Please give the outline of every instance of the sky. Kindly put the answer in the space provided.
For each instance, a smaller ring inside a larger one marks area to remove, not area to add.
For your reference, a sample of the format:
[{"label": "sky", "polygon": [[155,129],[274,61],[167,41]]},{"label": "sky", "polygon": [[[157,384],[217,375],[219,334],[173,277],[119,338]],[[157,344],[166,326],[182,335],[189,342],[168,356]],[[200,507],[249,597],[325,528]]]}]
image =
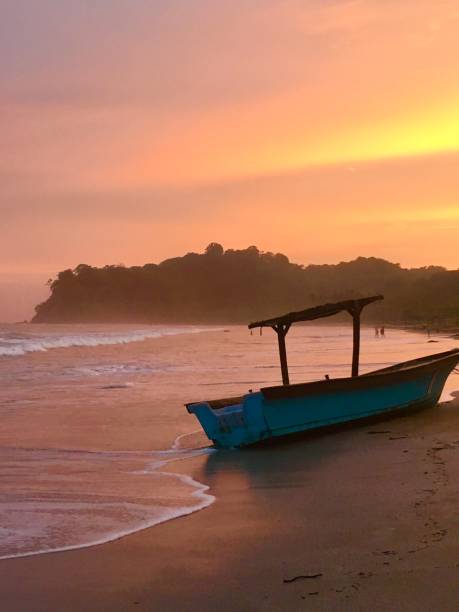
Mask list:
[{"label": "sky", "polygon": [[46,281],[60,270],[83,263],[139,265],[192,251],[201,252],[213,240],[229,248],[244,248],[255,243],[261,250],[283,252],[297,263],[333,263],[361,256],[378,256],[411,268],[432,264],[459,268],[459,4],[454,0],[94,0],[1,0],[0,41],[0,321],[30,318],[34,304],[47,296]]}]

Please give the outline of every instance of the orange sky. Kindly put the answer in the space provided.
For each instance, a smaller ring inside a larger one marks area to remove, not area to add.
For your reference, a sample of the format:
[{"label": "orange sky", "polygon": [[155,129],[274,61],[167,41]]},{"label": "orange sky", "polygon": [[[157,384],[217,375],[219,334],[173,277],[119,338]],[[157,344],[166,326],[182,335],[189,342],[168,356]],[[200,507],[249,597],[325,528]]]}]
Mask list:
[{"label": "orange sky", "polygon": [[43,282],[62,268],[84,262],[96,265],[111,263],[140,264],[203,248],[215,239],[231,249],[256,244],[263,250],[282,251],[299,263],[333,262],[371,254],[410,266],[437,264],[458,268],[457,232],[459,227],[459,8],[456,0],[162,0],[102,0],[92,3],[81,0],[4,0],[0,28],[0,120],[1,124],[0,205],[3,230],[0,245],[0,294],[3,304],[14,286],[22,297],[21,308],[0,306],[0,319],[25,317]]}]

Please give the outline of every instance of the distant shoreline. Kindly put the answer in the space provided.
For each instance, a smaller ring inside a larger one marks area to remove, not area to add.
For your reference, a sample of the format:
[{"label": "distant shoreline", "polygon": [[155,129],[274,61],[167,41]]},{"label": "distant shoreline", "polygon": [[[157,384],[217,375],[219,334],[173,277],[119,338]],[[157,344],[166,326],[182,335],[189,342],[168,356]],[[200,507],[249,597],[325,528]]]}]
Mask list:
[{"label": "distant shoreline", "polygon": [[[212,326],[216,325],[221,326],[248,326],[248,321],[243,321],[213,320],[209,321],[197,320],[190,321],[162,320],[158,321],[122,320],[113,321],[105,320],[79,321],[36,321],[32,319],[28,320],[11,322],[0,322],[0,325],[106,325],[139,325],[146,326],[169,325],[179,325],[194,326],[199,325]],[[459,327],[455,326],[441,325],[433,325],[418,323],[414,324],[406,323],[389,322],[384,324],[362,321],[362,327],[373,328],[385,327],[385,329],[397,329],[419,333],[444,334],[459,340]],[[345,319],[321,321],[320,325],[335,327],[346,325]],[[314,322],[301,323],[298,325],[318,325]]]},{"label": "distant shoreline", "polygon": [[[104,319],[98,320],[71,320],[41,321],[33,319],[11,323],[5,322],[0,324],[9,324],[20,325],[24,324],[39,325],[128,325],[151,326],[168,325],[201,326],[248,326],[251,321],[247,320],[217,319],[205,319],[179,320],[175,319],[157,320],[108,320]],[[418,322],[414,323],[393,321],[375,321],[362,319],[362,328],[373,328],[397,329],[419,333],[446,334],[459,340],[459,326],[443,323],[432,324],[427,322]],[[301,326],[311,326],[316,325],[332,327],[340,327],[348,324],[352,325],[352,320],[344,315],[338,315],[330,319],[321,319],[320,323],[314,320],[297,324]]]}]

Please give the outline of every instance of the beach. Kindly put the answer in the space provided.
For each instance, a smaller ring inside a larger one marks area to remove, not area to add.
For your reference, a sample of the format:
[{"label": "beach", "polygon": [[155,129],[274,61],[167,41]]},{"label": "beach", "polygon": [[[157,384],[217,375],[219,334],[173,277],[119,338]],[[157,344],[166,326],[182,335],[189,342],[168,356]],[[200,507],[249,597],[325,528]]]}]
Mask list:
[{"label": "beach", "polygon": [[0,266],[0,612],[459,612],[459,121],[459,1],[295,0],[236,1],[0,0],[1,217]]},{"label": "beach", "polygon": [[207,509],[104,545],[74,551],[1,561],[0,583],[2,609],[14,612],[56,610],[264,610],[456,610],[459,597],[459,403],[458,399],[435,408],[412,415],[240,452],[230,452],[191,459],[193,477],[208,484],[218,500]]},{"label": "beach", "polygon": [[[243,328],[158,330],[157,337],[128,343],[118,330],[80,330],[79,345],[62,347],[30,352],[3,362],[10,375],[3,382],[0,490],[2,520],[11,520],[11,544],[4,544],[4,556],[25,555],[0,560],[0,608],[6,612],[160,610],[382,610],[456,610],[459,597],[459,515],[459,403],[457,374],[452,375],[440,406],[409,415],[320,432],[242,450],[217,451],[209,449],[194,420],[183,408],[184,400],[232,394],[249,385],[259,386],[279,376],[275,342],[271,335],[251,336]],[[294,379],[305,379],[348,371],[349,328],[299,327],[288,346]],[[413,356],[447,349],[453,341],[440,336],[433,346],[424,335],[393,330],[380,342],[369,328],[363,332],[362,367],[363,371]],[[314,359],[304,346],[314,347]]]}]

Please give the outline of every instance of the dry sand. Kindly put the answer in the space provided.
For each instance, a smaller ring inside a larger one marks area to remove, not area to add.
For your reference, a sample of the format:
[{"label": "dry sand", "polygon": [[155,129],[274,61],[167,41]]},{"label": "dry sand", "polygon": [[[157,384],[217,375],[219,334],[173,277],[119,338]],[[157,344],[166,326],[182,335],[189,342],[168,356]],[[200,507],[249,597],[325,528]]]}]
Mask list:
[{"label": "dry sand", "polygon": [[[428,611],[443,612],[459,610],[459,397],[455,401],[418,414],[245,451],[228,451],[192,460],[193,474],[198,480],[208,483],[218,500],[208,509],[107,544],[70,552],[51,554],[0,562],[0,608],[2,612],[57,611],[119,611],[134,610],[181,611],[271,610]],[[175,464],[178,470],[188,471],[189,465]]]}]

